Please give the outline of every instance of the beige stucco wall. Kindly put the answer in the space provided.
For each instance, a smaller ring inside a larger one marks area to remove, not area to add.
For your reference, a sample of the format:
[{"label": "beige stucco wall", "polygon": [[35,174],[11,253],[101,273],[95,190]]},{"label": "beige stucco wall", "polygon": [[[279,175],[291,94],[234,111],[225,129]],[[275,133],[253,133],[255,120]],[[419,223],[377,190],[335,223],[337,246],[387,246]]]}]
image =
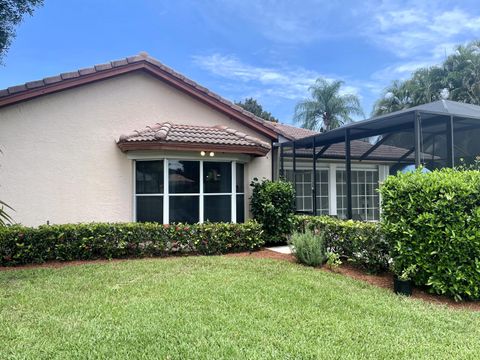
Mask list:
[{"label": "beige stucco wall", "polygon": [[[216,125],[226,125],[268,141],[265,137],[143,72],[137,72],[42,97],[0,109],[0,166],[0,198],[16,209],[12,214],[15,221],[27,225],[38,225],[48,222],[55,223],[99,221],[131,221],[133,217],[132,195],[133,181],[132,160],[119,150],[115,143],[119,136],[158,122],[168,121],[181,124]],[[247,177],[271,178],[271,154],[265,157],[254,158],[247,164]]]}]

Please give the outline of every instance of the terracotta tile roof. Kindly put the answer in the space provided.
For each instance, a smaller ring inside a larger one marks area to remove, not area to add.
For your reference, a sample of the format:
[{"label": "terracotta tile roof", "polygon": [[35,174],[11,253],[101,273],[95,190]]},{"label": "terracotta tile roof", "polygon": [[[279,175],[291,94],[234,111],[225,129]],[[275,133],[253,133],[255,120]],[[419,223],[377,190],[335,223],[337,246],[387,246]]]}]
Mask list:
[{"label": "terracotta tile roof", "polygon": [[155,75],[162,78],[181,90],[195,96],[200,100],[217,107],[230,115],[263,133],[273,139],[276,138],[277,132],[270,126],[266,125],[267,121],[256,116],[188,78],[163,64],[142,51],[140,54],[111,62],[53,76],[0,90],[0,107],[27,100],[36,97],[78,86],[95,81],[142,69],[149,71]]},{"label": "terracotta tile roof", "polygon": [[[149,144],[163,148],[167,147],[171,150],[177,147],[182,149],[186,146],[205,146],[205,150],[209,150],[216,147],[220,151],[225,150],[229,152],[237,152],[260,155],[261,154],[265,155],[271,148],[270,144],[255,137],[246,134],[237,130],[224,126],[212,126],[212,127],[192,125],[180,125],[167,122],[163,123],[158,123],[153,126],[148,126],[144,129],[128,135],[122,135],[117,143],[122,150],[131,150],[139,148],[144,148]],[[135,144],[143,144],[138,148]]]},{"label": "terracotta tile roof", "polygon": [[290,125],[279,123],[269,122],[271,123],[266,125],[272,125],[275,130],[281,135],[286,138],[290,140],[295,140],[303,138],[314,135],[319,134],[319,132],[312,130],[297,127]]}]

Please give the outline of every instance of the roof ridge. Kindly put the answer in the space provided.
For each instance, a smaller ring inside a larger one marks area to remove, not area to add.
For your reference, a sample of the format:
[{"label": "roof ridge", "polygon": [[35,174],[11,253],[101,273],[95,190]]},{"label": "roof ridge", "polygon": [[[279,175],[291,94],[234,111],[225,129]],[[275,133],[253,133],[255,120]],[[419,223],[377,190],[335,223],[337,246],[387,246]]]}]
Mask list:
[{"label": "roof ridge", "polygon": [[[163,79],[168,82],[168,76],[172,76],[171,81],[179,81],[187,86],[182,91],[189,92],[194,96],[206,96],[210,101],[213,100],[217,102],[220,108],[222,104],[235,112],[239,114],[239,120],[247,123],[251,121],[250,126],[274,139],[276,133],[275,129],[270,126],[267,121],[244,109],[178,72],[150,56],[145,52],[140,52],[139,54],[101,64],[97,64],[90,67],[82,68],[74,71],[66,72],[21,84],[14,85],[0,90],[0,107],[27,100],[39,96],[81,85],[97,80],[106,78],[128,72],[133,65],[141,64],[132,70],[142,69],[141,63],[149,64],[161,70],[165,74]],[[244,116],[243,120],[240,115]]]}]

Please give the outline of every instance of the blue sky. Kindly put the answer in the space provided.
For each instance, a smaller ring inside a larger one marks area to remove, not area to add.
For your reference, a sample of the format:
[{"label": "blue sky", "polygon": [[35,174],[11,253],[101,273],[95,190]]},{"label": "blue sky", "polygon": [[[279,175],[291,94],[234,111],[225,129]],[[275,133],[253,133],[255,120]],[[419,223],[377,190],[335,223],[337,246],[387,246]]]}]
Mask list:
[{"label": "blue sky", "polygon": [[0,88],[125,57],[145,51],[162,62],[230,100],[240,100],[246,97],[254,97],[283,122],[291,123],[294,106],[299,100],[308,96],[308,87],[319,75],[328,79],[339,79],[345,82],[344,92],[357,94],[361,99],[364,112],[369,115],[375,100],[392,80],[405,78],[416,68],[440,63],[453,50],[454,45],[480,38],[480,8],[477,1],[337,1],[309,0],[295,1],[251,0],[153,1],[45,0],[45,5],[18,27],[17,35],[0,71]]}]

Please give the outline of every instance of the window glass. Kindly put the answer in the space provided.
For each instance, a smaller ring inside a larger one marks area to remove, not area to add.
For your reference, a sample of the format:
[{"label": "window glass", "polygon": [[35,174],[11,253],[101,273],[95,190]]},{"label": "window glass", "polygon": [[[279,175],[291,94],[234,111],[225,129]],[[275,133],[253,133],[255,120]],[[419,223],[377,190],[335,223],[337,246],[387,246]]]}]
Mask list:
[{"label": "window glass", "polygon": [[244,195],[235,195],[237,196],[236,203],[237,223],[241,223],[245,222],[245,204],[244,199],[245,199]]},{"label": "window glass", "polygon": [[244,164],[237,163],[236,166],[236,192],[239,193],[244,193]]},{"label": "window glass", "polygon": [[204,198],[204,220],[212,222],[231,222],[231,195],[206,195]]},{"label": "window glass", "polygon": [[164,177],[163,172],[164,168],[164,164],[163,160],[161,161],[136,161],[136,194],[142,194],[163,193],[164,189]]},{"label": "window glass", "polygon": [[[378,187],[378,171],[375,169],[368,169],[364,170],[352,170],[352,215],[355,220],[379,220],[379,196],[377,191]],[[344,219],[347,215],[347,205],[346,174],[346,170],[337,170],[337,212],[339,217]]]},{"label": "window glass", "polygon": [[136,201],[137,222],[158,222],[163,223],[163,196],[137,196]]},{"label": "window glass", "polygon": [[317,214],[322,215],[329,215],[329,204],[328,181],[328,176],[329,170],[317,170],[317,174],[316,195],[317,199],[316,202],[317,210]]},{"label": "window glass", "polygon": [[203,162],[204,192],[207,193],[231,193],[232,189],[232,184],[231,163],[227,162]]},{"label": "window glass", "polygon": [[199,169],[200,163],[197,161],[187,161],[169,160],[169,193],[173,194],[177,193],[199,193],[199,181],[200,173]]},{"label": "window glass", "polygon": [[169,196],[169,212],[170,222],[173,223],[181,222],[186,223],[197,223],[199,220],[199,195],[195,196]]}]

